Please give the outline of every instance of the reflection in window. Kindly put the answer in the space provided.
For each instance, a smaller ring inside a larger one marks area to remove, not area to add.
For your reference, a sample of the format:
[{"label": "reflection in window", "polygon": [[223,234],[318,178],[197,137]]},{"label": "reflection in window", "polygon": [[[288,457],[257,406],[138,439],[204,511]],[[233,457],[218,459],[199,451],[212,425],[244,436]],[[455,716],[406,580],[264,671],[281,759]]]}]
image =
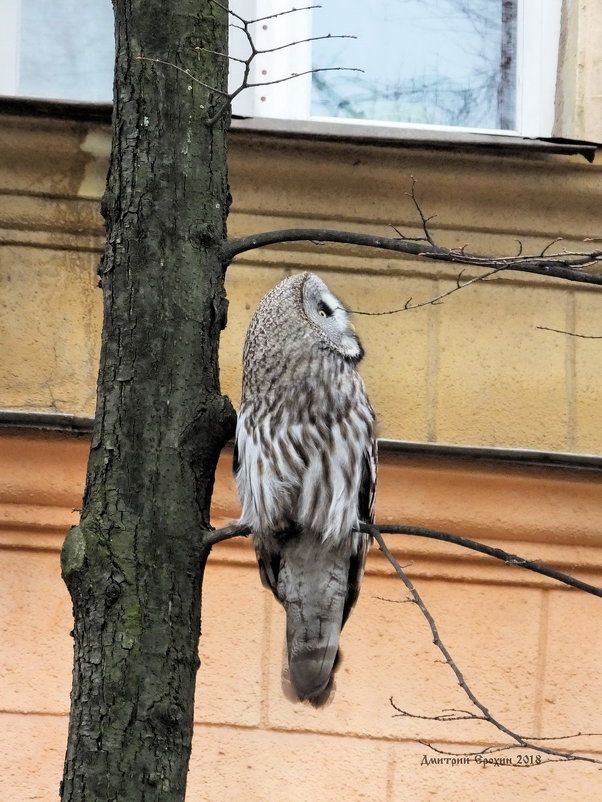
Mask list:
[{"label": "reflection in window", "polygon": [[314,43],[312,57],[314,67],[360,67],[365,73],[342,71],[319,72],[313,76],[311,116],[318,116],[497,129],[515,128],[516,22],[517,0],[373,0],[369,3],[354,3],[352,18],[347,0],[329,0],[313,15],[313,36],[348,32],[358,39],[328,40]]},{"label": "reflection in window", "polygon": [[110,0],[61,0],[57,3],[46,0],[20,0],[21,13],[16,94],[24,96],[106,102],[112,100],[113,62],[113,12]]}]

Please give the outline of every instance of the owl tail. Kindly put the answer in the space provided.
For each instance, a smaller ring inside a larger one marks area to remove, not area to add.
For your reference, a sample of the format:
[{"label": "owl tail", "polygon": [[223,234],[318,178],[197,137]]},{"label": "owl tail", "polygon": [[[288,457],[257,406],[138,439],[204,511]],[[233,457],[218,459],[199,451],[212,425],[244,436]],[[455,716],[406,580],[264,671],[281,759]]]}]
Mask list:
[{"label": "owl tail", "polygon": [[286,610],[287,624],[287,657],[288,669],[283,670],[283,688],[286,695],[294,701],[307,701],[317,708],[327,703],[333,689],[333,675],[339,659],[339,642],[347,593],[349,570],[349,558],[321,548],[319,554],[302,554],[296,548],[283,555],[278,580],[278,595]]},{"label": "owl tail", "polygon": [[287,638],[287,652],[283,669],[282,685],[285,696],[294,702],[299,701],[306,701],[315,707],[322,707],[330,702],[335,687],[334,674],[339,661],[338,636],[336,642],[317,646],[290,656],[289,643]]}]

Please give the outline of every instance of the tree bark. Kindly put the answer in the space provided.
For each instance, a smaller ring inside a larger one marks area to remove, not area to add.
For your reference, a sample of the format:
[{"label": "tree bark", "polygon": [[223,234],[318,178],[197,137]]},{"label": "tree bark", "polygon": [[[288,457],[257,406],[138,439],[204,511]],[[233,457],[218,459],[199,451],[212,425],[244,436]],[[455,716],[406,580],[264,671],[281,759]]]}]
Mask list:
[{"label": "tree bark", "polygon": [[223,91],[227,88],[227,58],[196,51],[195,47],[227,53],[227,11],[209,0],[115,0],[116,60],[112,153],[103,210],[107,227],[107,247],[99,270],[104,295],[104,318],[96,416],[81,523],[70,531],[62,552],[62,571],[73,601],[75,654],[69,736],[61,794],[63,802],[183,800],[191,745],[202,575],[210,544],[202,535],[209,525],[209,507],[217,455],[233,430],[235,416],[229,400],[220,394],[217,355],[220,330],[225,326],[226,310],[221,254],[228,206],[226,159],[227,115],[207,127],[223,97],[185,75],[188,68],[199,81]]}]

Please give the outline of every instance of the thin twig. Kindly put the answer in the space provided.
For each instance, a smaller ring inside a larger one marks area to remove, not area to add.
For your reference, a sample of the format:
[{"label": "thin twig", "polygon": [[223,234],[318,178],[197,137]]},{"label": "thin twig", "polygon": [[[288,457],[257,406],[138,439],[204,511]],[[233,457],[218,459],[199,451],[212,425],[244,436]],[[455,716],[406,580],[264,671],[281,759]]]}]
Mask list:
[{"label": "thin twig", "polygon": [[280,78],[267,81],[254,82],[250,82],[245,85],[243,89],[251,88],[255,88],[273,85],[285,82],[304,75],[315,74],[319,72],[332,71],[344,71],[365,72],[361,69],[352,67],[325,67],[323,68],[315,68],[297,73],[291,73],[291,75]]},{"label": "thin twig", "polygon": [[382,316],[400,313],[400,312],[413,310],[431,305],[439,305],[445,299],[461,290],[466,288],[472,285],[489,279],[494,275],[506,270],[506,267],[500,267],[490,270],[488,273],[477,276],[462,283],[461,280],[464,270],[460,271],[456,279],[456,284],[453,288],[434,297],[424,302],[412,303],[411,296],[402,307],[391,310],[373,312],[358,310],[348,310],[354,314],[368,316]]},{"label": "thin twig", "polygon": [[209,90],[210,91],[223,96],[227,96],[228,93],[201,81],[193,75],[189,69],[180,67],[172,62],[165,61],[157,58],[150,58],[142,56],[137,56],[136,60],[146,61],[171,67],[176,70],[184,74],[195,83]]},{"label": "thin twig", "polygon": [[257,23],[269,21],[285,15],[320,8],[319,4],[302,7],[295,7],[261,17],[247,19],[230,9],[218,0],[211,0],[215,5],[227,13],[240,24],[230,23],[231,27],[241,30],[245,35],[250,52],[246,59],[234,58],[212,51],[215,55],[229,58],[243,65],[243,74],[239,84],[233,91],[225,94],[225,99],[218,106],[212,117],[207,120],[206,124],[210,129],[218,122],[232,105],[235,98],[242,92],[247,89],[259,88],[279,84],[297,77],[328,71],[351,71],[364,72],[359,68],[336,67],[314,68],[277,79],[262,81],[250,81],[252,65],[259,56],[273,53],[294,47],[299,44],[329,39],[338,39],[357,38],[351,35],[336,35],[330,34],[310,37],[263,49],[258,48],[255,43],[252,29]]},{"label": "thin twig", "polygon": [[219,0],[210,0],[218,7],[227,12],[233,17],[237,19],[241,22],[248,25],[273,19],[283,16],[299,12],[322,8],[322,5],[311,5],[303,7],[294,7],[262,17],[255,18],[251,20],[247,20],[228,7],[219,2]]},{"label": "thin twig", "polygon": [[[293,41],[286,44],[264,49],[257,49],[256,51],[257,55],[262,55],[277,52],[284,49],[291,48],[299,44],[303,44],[328,39],[357,39],[356,35],[347,35],[341,34],[337,35],[327,34],[326,35],[314,36],[303,39]],[[364,72],[362,69],[358,71]]]},{"label": "thin twig", "polygon": [[602,339],[602,335],[588,335],[562,330],[557,329],[544,326],[536,326],[537,329],[567,335],[573,337],[585,339]]},{"label": "thin twig", "polygon": [[453,672],[460,686],[473,705],[479,710],[482,715],[474,717],[486,721],[513,740],[518,746],[532,750],[567,761],[579,760],[602,765],[602,760],[586,756],[562,752],[532,742],[510,729],[492,715],[476,696],[467,683],[462,673],[456,664],[440,637],[437,627],[433,618],[415,587],[386,545],[378,527],[372,527],[371,533],[377,542],[380,549],[393,567],[397,575],[406,587],[428,624],[432,634],[434,644],[443,655],[446,662]]},{"label": "thin twig", "polygon": [[602,588],[590,584],[536,562],[521,557],[498,548],[488,546],[461,536],[442,531],[427,528],[401,525],[391,525],[361,524],[361,530],[369,534],[374,534],[375,530],[380,534],[402,534],[429,538],[447,542],[482,553],[486,555],[502,561],[509,565],[514,565],[548,577],[562,583],[602,598]]},{"label": "thin twig", "polygon": [[411,176],[411,188],[410,192],[406,192],[405,194],[410,197],[420,217],[425,238],[432,246],[437,246],[430,232],[428,225],[429,222],[437,216],[435,215],[428,217],[425,216],[416,196],[415,190],[416,184],[416,180],[414,176]]},{"label": "thin twig", "polygon": [[551,247],[559,242],[563,241],[563,237],[557,237],[553,239],[544,247],[540,253],[540,257],[544,257],[547,252]]}]

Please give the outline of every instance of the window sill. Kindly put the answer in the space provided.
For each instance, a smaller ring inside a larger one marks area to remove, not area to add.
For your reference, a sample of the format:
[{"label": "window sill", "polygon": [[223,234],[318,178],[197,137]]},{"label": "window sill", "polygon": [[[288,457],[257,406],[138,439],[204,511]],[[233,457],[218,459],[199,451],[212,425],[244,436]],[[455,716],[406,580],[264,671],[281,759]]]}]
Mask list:
[{"label": "window sill", "polygon": [[232,131],[248,131],[268,136],[352,142],[369,145],[426,147],[436,149],[486,150],[571,155],[582,155],[589,163],[593,162],[600,143],[558,138],[529,138],[514,134],[437,130],[427,128],[392,126],[356,123],[342,123],[304,120],[271,119],[265,118],[232,118]]},{"label": "window sill", "polygon": [[[401,147],[423,147],[446,150],[464,150],[498,152],[559,154],[564,155],[582,155],[589,163],[593,162],[601,143],[557,138],[529,138],[513,134],[472,133],[464,131],[435,130],[424,128],[349,123],[259,118],[233,118],[231,128],[233,132],[248,131],[266,136],[348,142],[359,144]],[[66,119],[111,124],[112,104],[0,96],[0,114]]]}]

